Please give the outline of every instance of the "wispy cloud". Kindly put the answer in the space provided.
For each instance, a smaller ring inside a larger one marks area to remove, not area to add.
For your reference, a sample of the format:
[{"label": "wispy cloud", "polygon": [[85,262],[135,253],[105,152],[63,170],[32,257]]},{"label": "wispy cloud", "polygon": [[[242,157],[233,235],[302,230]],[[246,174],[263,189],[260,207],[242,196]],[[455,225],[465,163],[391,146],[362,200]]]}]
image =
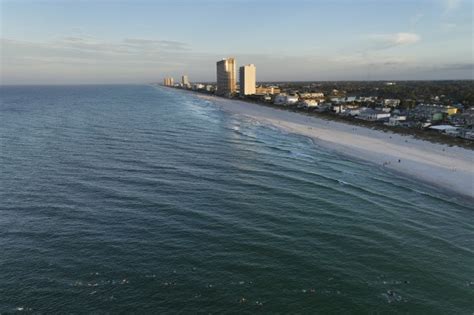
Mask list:
[{"label": "wispy cloud", "polygon": [[444,11],[446,15],[447,14],[450,13],[455,10],[458,9],[461,3],[461,0],[443,0]]},{"label": "wispy cloud", "polygon": [[376,49],[384,49],[399,46],[414,44],[420,41],[421,37],[415,33],[409,33],[399,32],[401,33],[387,34],[374,34],[367,36],[372,43],[371,48]]},{"label": "wispy cloud", "polygon": [[441,23],[441,28],[445,31],[450,31],[454,30],[457,26],[457,24],[455,23],[448,22],[445,22]]},{"label": "wispy cloud", "polygon": [[174,51],[184,51],[189,50],[188,44],[177,41],[165,40],[134,38],[127,38],[121,41],[106,41],[90,37],[64,37],[53,42],[54,47],[66,49],[76,49],[81,51],[111,54],[122,54],[122,55],[142,53],[152,53],[156,54],[161,52]]},{"label": "wispy cloud", "polygon": [[457,63],[453,64],[446,64],[439,67],[436,69],[449,70],[453,70],[472,71],[470,72],[474,71],[474,63]]},{"label": "wispy cloud", "polygon": [[[441,18],[441,22],[440,26],[442,30],[447,31],[453,31],[458,26],[459,20],[458,12],[462,2],[461,0],[442,0],[442,4],[444,8],[444,10]],[[472,15],[471,17],[470,24],[472,24]]]},{"label": "wispy cloud", "polygon": [[155,40],[136,38],[127,38],[123,40],[124,44],[134,48],[147,49],[145,48],[152,49],[160,49],[180,51],[183,50],[189,50],[189,46],[185,43],[177,41],[167,40]]},{"label": "wispy cloud", "polygon": [[18,81],[31,82],[39,81],[43,78],[52,82],[61,78],[67,78],[72,81],[83,82],[94,82],[98,81],[119,82],[123,80],[130,82],[146,80],[152,81],[158,72],[168,73],[189,67],[190,49],[187,44],[176,41],[151,39],[129,38],[117,41],[108,41],[86,36],[70,36],[47,41],[27,41],[1,38],[0,43],[2,50],[0,61],[2,70],[0,81],[5,82],[14,82]]},{"label": "wispy cloud", "polygon": [[327,61],[342,65],[343,67],[354,66],[358,67],[375,66],[379,67],[404,65],[412,63],[414,61],[403,57],[390,55],[381,54],[373,55],[369,55],[362,53],[363,54],[344,55],[334,56]]},{"label": "wispy cloud", "polygon": [[30,59],[47,59],[56,60],[57,63],[64,63],[65,60],[75,60],[84,63],[88,62],[92,63],[117,61],[122,62],[130,62],[139,61],[143,63],[150,62],[154,62],[164,59],[170,55],[178,55],[186,52],[190,50],[187,44],[177,41],[128,38],[120,41],[105,41],[90,37],[63,37],[55,40],[41,42],[23,41],[3,38],[1,39],[2,49],[2,63]]}]

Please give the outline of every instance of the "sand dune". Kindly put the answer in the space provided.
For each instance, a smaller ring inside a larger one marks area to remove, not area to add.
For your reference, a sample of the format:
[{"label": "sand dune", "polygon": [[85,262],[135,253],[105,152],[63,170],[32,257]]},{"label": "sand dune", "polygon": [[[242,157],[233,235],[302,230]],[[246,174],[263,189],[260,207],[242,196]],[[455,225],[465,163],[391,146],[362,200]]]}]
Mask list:
[{"label": "sand dune", "polygon": [[438,187],[447,192],[459,194],[474,199],[473,185],[474,175],[474,151],[458,147],[452,147],[416,139],[412,137],[326,120],[301,114],[272,108],[236,100],[230,100],[212,96],[197,94],[201,98],[210,100],[224,110],[235,114],[242,115],[276,126],[288,132],[311,137],[317,144],[350,157],[361,159],[367,161]]}]

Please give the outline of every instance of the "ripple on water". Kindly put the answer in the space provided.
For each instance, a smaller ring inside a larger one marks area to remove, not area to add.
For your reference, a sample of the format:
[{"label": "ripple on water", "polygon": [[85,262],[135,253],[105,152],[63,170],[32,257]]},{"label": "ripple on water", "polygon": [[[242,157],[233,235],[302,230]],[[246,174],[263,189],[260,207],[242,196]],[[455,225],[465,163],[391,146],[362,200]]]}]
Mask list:
[{"label": "ripple on water", "polygon": [[473,252],[470,241],[474,224],[472,205],[415,181],[403,178],[382,168],[343,157],[322,148],[310,139],[282,132],[271,126],[221,111],[213,103],[176,90],[143,86],[104,86],[96,87],[2,88],[0,171],[0,245],[2,252],[0,264],[0,312],[57,313],[131,312],[158,313],[182,312],[283,313],[464,313],[472,312]]}]

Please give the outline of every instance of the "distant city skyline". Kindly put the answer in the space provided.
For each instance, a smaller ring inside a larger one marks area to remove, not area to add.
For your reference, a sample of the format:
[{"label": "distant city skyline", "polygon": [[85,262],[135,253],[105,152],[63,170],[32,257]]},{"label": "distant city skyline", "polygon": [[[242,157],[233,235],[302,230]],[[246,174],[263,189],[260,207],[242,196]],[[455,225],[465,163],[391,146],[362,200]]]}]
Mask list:
[{"label": "distant city skyline", "polygon": [[225,1],[207,0],[196,2],[190,0],[172,1],[66,1],[1,0],[1,84],[73,84],[96,83],[136,83],[159,82],[165,77],[181,78],[185,73],[191,82],[216,81],[216,61],[233,55],[240,65],[255,64],[258,69],[258,81],[400,80],[424,80],[473,79],[473,3],[468,0],[377,0],[265,1],[235,0]]}]

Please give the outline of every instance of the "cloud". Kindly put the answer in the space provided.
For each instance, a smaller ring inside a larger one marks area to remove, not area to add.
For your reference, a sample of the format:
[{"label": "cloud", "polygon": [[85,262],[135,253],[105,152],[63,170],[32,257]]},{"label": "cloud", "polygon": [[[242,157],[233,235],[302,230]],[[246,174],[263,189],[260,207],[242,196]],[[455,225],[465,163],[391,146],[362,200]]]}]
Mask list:
[{"label": "cloud", "polygon": [[[145,82],[156,81],[158,76],[189,68],[189,60],[195,60],[202,57],[199,53],[191,53],[187,44],[176,41],[153,39],[129,38],[116,41],[105,40],[84,36],[70,36],[47,41],[28,41],[0,38],[1,53],[0,64],[2,71],[0,75],[0,83],[7,84],[17,84],[23,82],[73,82],[77,83],[112,82]],[[198,61],[198,65],[202,64]]]},{"label": "cloud", "polygon": [[441,24],[441,28],[446,31],[450,31],[456,28],[457,26],[457,24],[455,23],[445,22]]},{"label": "cloud", "polygon": [[[461,4],[461,0],[442,0],[442,6],[444,7],[444,11],[442,12],[440,28],[446,32],[454,31],[458,27],[459,19],[459,15],[457,11]],[[471,18],[468,24],[472,24],[472,16]]]},{"label": "cloud", "polygon": [[461,0],[443,0],[443,4],[445,9],[445,14],[449,13],[457,9],[460,5],[461,4]]},{"label": "cloud", "polygon": [[184,50],[190,50],[187,44],[182,42],[169,40],[155,40],[136,38],[127,38],[122,41],[126,45],[137,48],[151,48],[171,50],[177,50],[175,51]]},{"label": "cloud", "polygon": [[341,65],[343,67],[365,67],[369,66],[382,67],[398,66],[405,65],[413,63],[413,60],[398,56],[382,55],[378,54],[374,55],[370,55],[363,53],[362,54],[344,55],[334,56],[326,61]]},{"label": "cloud", "polygon": [[66,63],[77,64],[119,63],[132,64],[138,63],[147,64],[160,62],[162,63],[169,59],[168,56],[180,56],[185,52],[189,50],[185,43],[164,40],[126,39],[119,41],[104,41],[89,37],[64,37],[56,40],[41,42],[24,41],[1,38],[2,56],[1,60],[2,64],[9,64],[11,63],[20,64],[24,62],[28,63],[35,60],[51,63],[66,64]]},{"label": "cloud", "polygon": [[474,71],[474,63],[457,63],[453,64],[447,64],[437,67],[437,69],[444,70],[453,70],[472,71],[470,72]]},{"label": "cloud", "polygon": [[121,41],[107,41],[101,40],[91,37],[63,37],[51,43],[55,47],[61,49],[71,49],[86,52],[90,52],[114,55],[134,55],[143,53],[148,54],[157,54],[165,52],[189,51],[188,44],[176,41],[148,39],[128,38]]},{"label": "cloud", "polygon": [[376,49],[384,49],[399,46],[414,44],[420,41],[421,37],[415,33],[407,33],[399,32],[401,33],[387,34],[375,34],[369,35],[369,39],[372,43],[371,48]]},{"label": "cloud", "polygon": [[[202,52],[192,51],[190,46],[179,41],[144,38],[126,38],[119,40],[103,40],[82,35],[59,38],[47,41],[23,41],[8,39],[1,39],[1,65],[0,84],[30,84],[103,83],[160,82],[163,76],[179,77],[183,73],[187,73],[193,81],[215,81],[215,61],[228,55],[228,51]],[[366,35],[363,39],[375,48],[369,49],[363,45],[358,49],[343,49],[340,53],[319,55],[314,53],[291,55],[286,55],[271,53],[235,54],[239,64],[255,63],[258,70],[257,78],[262,81],[293,80],[387,79],[426,78],[461,78],[472,77],[472,64],[462,62],[470,60],[456,58],[457,64],[446,64],[425,60],[417,54],[404,54],[384,48],[414,44],[420,40],[419,35],[412,33]],[[416,67],[423,65],[424,74]],[[437,71],[431,70],[435,66]]]}]

